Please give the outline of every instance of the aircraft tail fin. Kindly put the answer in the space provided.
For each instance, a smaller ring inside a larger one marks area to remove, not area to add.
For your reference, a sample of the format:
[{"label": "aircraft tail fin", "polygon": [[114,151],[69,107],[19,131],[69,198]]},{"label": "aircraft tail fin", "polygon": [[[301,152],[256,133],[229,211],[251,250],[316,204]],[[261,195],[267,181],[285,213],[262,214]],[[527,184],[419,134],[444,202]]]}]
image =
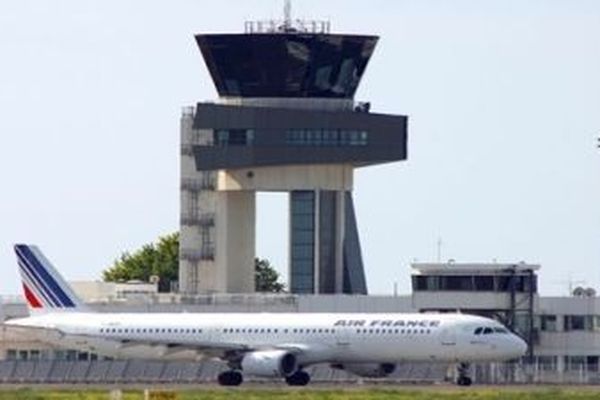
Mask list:
[{"label": "aircraft tail fin", "polygon": [[23,293],[29,307],[30,313],[65,312],[81,311],[86,309],[85,305],[78,297],[67,283],[36,246],[21,244],[16,244],[14,248],[17,258],[22,281]]}]

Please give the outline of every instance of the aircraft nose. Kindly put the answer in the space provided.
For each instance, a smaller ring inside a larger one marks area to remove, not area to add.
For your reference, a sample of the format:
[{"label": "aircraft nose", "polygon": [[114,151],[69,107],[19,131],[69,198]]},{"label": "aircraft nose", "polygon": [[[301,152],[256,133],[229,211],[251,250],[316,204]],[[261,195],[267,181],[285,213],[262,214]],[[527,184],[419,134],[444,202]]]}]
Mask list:
[{"label": "aircraft nose", "polygon": [[527,343],[520,337],[516,335],[513,335],[512,339],[514,351],[515,353],[515,357],[520,357],[526,354],[528,347]]}]

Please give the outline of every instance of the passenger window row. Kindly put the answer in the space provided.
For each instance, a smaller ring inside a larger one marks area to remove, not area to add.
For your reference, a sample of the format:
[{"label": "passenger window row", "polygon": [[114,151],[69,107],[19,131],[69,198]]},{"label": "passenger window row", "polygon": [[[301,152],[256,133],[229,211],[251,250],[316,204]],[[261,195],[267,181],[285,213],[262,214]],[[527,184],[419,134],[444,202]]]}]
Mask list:
[{"label": "passenger window row", "polygon": [[334,334],[336,329],[320,328],[319,329],[313,328],[314,329],[302,328],[290,329],[286,328],[225,328],[222,333],[263,333],[261,334],[268,333],[266,334],[274,333],[295,334]]},{"label": "passenger window row", "polygon": [[[296,328],[292,329],[286,328],[224,328],[221,333],[230,334],[238,333],[261,334],[276,334],[280,333],[287,334],[334,334],[336,329],[320,328]],[[187,334],[199,334],[203,332],[203,329],[187,328],[100,328],[100,333],[113,334],[157,334],[164,333]],[[374,329],[356,329],[356,334],[430,334],[432,329]],[[480,327],[475,330],[476,335],[482,334],[499,333],[509,333],[506,329],[500,328]]]},{"label": "passenger window row", "polygon": [[430,334],[432,329],[357,329],[355,333],[362,334]]},{"label": "passenger window row", "polygon": [[152,333],[170,333],[189,334],[193,334],[202,333],[202,329],[186,328],[100,328],[100,333],[119,333],[117,334],[126,333],[135,333],[139,334]]}]

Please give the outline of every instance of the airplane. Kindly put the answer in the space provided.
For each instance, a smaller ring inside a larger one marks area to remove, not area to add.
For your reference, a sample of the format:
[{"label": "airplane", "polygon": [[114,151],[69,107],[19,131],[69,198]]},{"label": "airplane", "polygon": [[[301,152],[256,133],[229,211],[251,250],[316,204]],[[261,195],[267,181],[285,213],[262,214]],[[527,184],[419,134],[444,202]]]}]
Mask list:
[{"label": "airplane", "polygon": [[228,368],[218,376],[219,385],[236,386],[242,384],[244,375],[283,379],[290,386],[304,386],[311,380],[305,368],[317,364],[327,364],[363,377],[385,377],[394,371],[399,361],[424,361],[457,364],[457,385],[468,386],[473,382],[469,374],[469,362],[503,361],[523,356],[527,348],[526,342],[495,320],[473,315],[456,314],[380,313],[99,313],[82,302],[36,246],[17,244],[15,248],[24,294],[30,313],[30,317],[8,320],[4,324],[14,327],[38,330],[46,341],[61,347],[78,349],[116,358],[177,358],[197,360],[203,357],[220,359]]}]

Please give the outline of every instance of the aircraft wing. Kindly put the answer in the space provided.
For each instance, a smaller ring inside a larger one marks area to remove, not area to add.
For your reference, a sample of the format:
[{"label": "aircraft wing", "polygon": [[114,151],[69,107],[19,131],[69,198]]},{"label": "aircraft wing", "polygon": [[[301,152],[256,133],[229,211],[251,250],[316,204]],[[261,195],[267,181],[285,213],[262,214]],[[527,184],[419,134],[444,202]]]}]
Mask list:
[{"label": "aircraft wing", "polygon": [[247,346],[235,343],[224,343],[219,345],[198,343],[193,344],[168,341],[133,339],[125,339],[121,340],[114,338],[109,339],[87,334],[68,334],[59,329],[46,327],[6,324],[2,324],[3,335],[18,338],[25,334],[41,342],[50,343],[56,343],[64,345],[68,342],[75,343],[79,346],[89,345],[91,351],[102,353],[102,349],[110,350],[111,353],[117,351],[125,356],[141,351],[145,348],[151,350],[153,355],[167,357],[187,351],[195,355],[190,358],[199,358],[212,357],[225,358],[226,354],[252,351]]},{"label": "aircraft wing", "polygon": [[279,349],[290,351],[295,354],[299,354],[307,350],[306,345],[290,343],[288,344],[251,346],[245,343],[227,342],[217,344],[200,342],[191,344],[182,342],[139,339],[135,338],[123,339],[112,338],[108,339],[92,335],[80,334],[68,334],[59,329],[46,327],[18,325],[3,324],[2,328],[5,334],[9,334],[18,337],[26,332],[30,336],[42,342],[59,343],[71,342],[81,346],[89,343],[91,351],[97,351],[101,354],[103,348],[112,352],[117,351],[125,357],[145,349],[155,355],[167,358],[180,355],[187,352],[189,357],[197,359],[210,358],[219,358],[224,360],[239,357],[245,353],[258,350]]},{"label": "aircraft wing", "polygon": [[118,344],[118,348],[125,351],[139,347],[150,347],[159,350],[160,357],[168,357],[180,355],[186,352],[193,354],[195,359],[214,358],[218,358],[224,360],[233,360],[241,358],[246,353],[254,351],[279,349],[288,351],[295,354],[299,354],[308,350],[307,346],[302,344],[259,345],[255,346],[234,342],[226,342],[217,344],[213,343],[182,343],[174,341],[167,342],[161,341],[153,341],[137,339],[129,339],[125,340],[109,340]]}]

